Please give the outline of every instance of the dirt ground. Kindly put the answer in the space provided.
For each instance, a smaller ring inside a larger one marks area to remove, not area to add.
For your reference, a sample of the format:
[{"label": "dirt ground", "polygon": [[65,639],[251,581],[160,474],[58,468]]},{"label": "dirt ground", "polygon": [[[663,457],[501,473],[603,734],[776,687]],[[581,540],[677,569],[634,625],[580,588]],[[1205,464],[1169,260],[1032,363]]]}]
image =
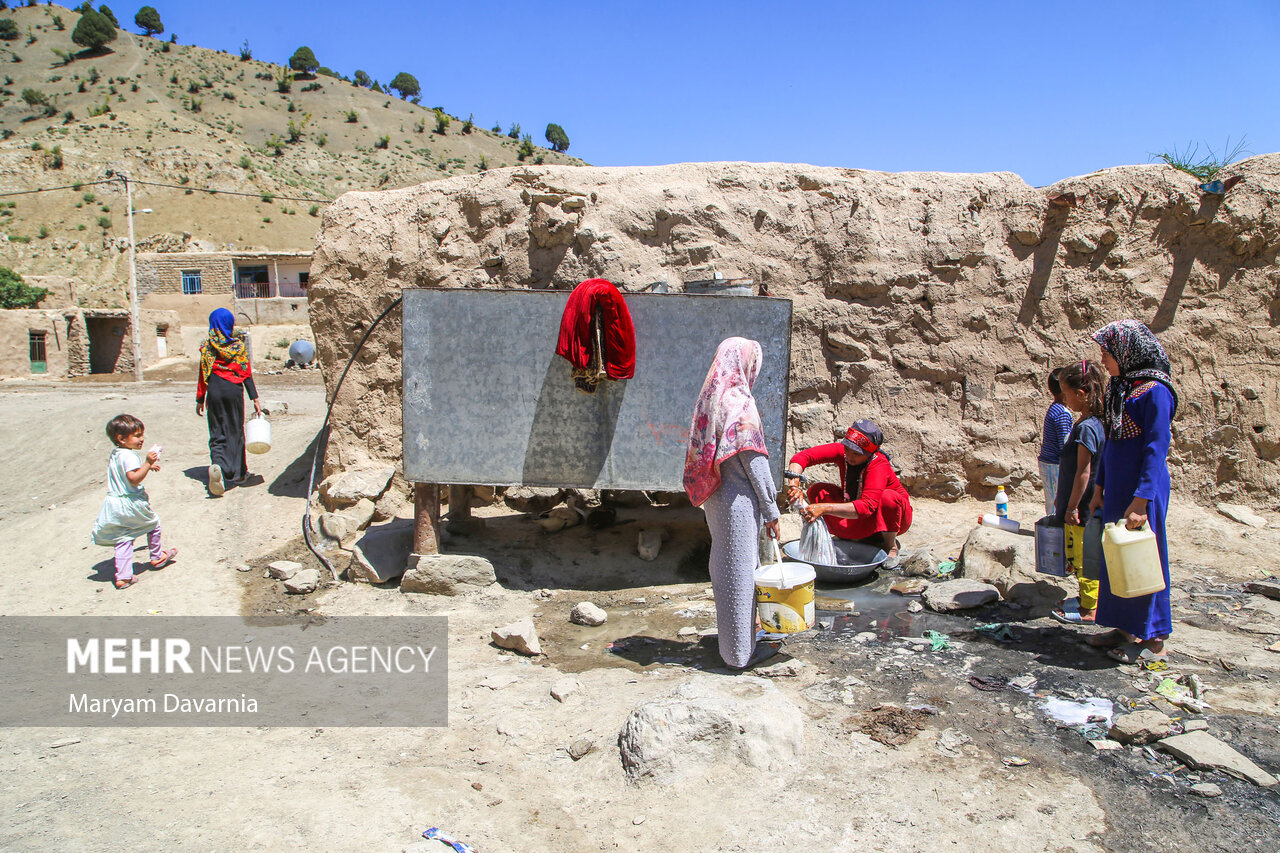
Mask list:
[{"label": "dirt ground", "polygon": [[[240,615],[251,623],[266,616],[438,614],[450,617],[448,728],[20,728],[0,734],[0,850],[402,850],[436,825],[481,851],[1014,850],[1021,851],[1170,850],[1275,851],[1280,845],[1280,795],[1218,773],[1189,770],[1165,755],[1131,748],[1097,754],[1077,730],[1059,727],[1037,707],[1048,696],[1134,701],[1148,695],[1139,669],[1117,666],[1083,646],[1079,632],[1002,604],[963,616],[913,614],[883,594],[892,576],[826,597],[849,599],[844,611],[824,613],[831,627],[789,640],[779,661],[763,671],[805,715],[803,754],[778,774],[722,762],[707,775],[670,785],[631,784],[622,771],[616,736],[631,709],[689,679],[740,679],[719,669],[712,638],[678,638],[680,627],[714,627],[705,572],[706,531],[697,510],[620,509],[618,525],[598,532],[581,526],[548,536],[523,516],[497,507],[478,510],[486,529],[449,546],[490,558],[501,582],[485,592],[462,598],[404,595],[394,587],[343,584],[303,597],[284,597],[260,571],[236,572],[241,561],[258,568],[281,555],[308,561],[300,536],[310,446],[325,412],[323,389],[312,376],[294,374],[258,380],[263,398],[288,402],[289,415],[274,419],[273,451],[251,461],[264,482],[211,499],[205,491],[206,430],[194,413],[193,383],[179,377],[134,384],[0,382],[0,440],[13,449],[0,502],[0,528],[21,563],[11,568],[0,599],[4,615]],[[1280,655],[1265,648],[1280,639],[1280,602],[1238,592],[1240,582],[1274,573],[1280,518],[1258,531],[1176,498],[1170,527],[1175,585],[1171,669],[1198,675],[1207,689],[1209,731],[1272,772],[1280,771]],[[111,551],[87,543],[102,496],[106,421],[123,410],[147,423],[147,441],[164,444],[164,468],[146,483],[179,560],[123,592],[111,587]],[[930,545],[939,558],[957,556],[979,505],[922,501],[904,546]],[[546,655],[528,660],[490,645],[490,628],[532,615]],[[643,526],[663,526],[669,538],[657,562],[635,556],[636,532]],[[569,624],[568,609],[588,599],[607,609],[611,619],[599,629]],[[564,673],[575,673],[583,689],[561,704],[548,691]],[[1013,637],[999,643],[973,630],[991,621],[1010,624]],[[951,648],[935,651],[918,638],[925,629],[947,633]],[[1188,789],[1194,780],[1218,783],[1224,795],[1205,800]],[[578,761],[567,748],[584,737],[595,747]],[[1025,676],[1036,679],[1026,693],[1001,683]],[[1034,518],[1034,504],[1014,502],[1011,514]]]}]

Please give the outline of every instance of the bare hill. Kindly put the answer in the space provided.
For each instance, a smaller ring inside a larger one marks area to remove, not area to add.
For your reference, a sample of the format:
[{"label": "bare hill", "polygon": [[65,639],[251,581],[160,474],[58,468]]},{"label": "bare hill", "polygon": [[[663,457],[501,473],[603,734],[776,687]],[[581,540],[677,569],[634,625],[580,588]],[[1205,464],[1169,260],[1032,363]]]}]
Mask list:
[{"label": "bare hill", "polygon": [[[82,303],[101,306],[118,301],[127,275],[123,251],[127,241],[124,198],[119,182],[95,186],[111,169],[128,171],[134,180],[174,187],[138,186],[134,207],[154,211],[134,218],[139,246],[149,245],[153,236],[185,233],[221,248],[311,249],[324,203],[348,190],[407,187],[429,180],[516,164],[519,141],[478,127],[464,134],[464,118],[453,117],[444,133],[437,133],[434,110],[326,76],[294,78],[288,92],[280,92],[284,67],[214,50],[168,43],[121,30],[107,52],[87,56],[70,40],[79,14],[58,5],[0,10],[0,19],[14,20],[20,37],[0,44],[0,193],[83,184],[77,189],[0,198],[0,232],[5,264],[25,275],[57,273],[81,278]],[[528,161],[576,165],[580,160],[537,146]],[[23,91],[35,91],[48,103],[29,105]],[[65,65],[56,50],[78,55]],[[204,193],[206,189],[244,193],[240,196]],[[422,101],[435,98],[428,85]]]}]

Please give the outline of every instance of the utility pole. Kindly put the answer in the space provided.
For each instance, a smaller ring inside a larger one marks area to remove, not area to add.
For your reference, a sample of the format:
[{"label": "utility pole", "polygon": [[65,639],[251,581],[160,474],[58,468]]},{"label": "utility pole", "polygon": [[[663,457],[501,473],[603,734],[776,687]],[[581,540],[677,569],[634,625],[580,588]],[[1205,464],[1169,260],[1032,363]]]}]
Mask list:
[{"label": "utility pole", "polygon": [[128,226],[130,324],[131,328],[132,350],[135,382],[143,382],[141,343],[140,317],[137,290],[136,269],[135,239],[133,217],[132,189],[127,173],[119,172],[120,179],[125,183]]}]

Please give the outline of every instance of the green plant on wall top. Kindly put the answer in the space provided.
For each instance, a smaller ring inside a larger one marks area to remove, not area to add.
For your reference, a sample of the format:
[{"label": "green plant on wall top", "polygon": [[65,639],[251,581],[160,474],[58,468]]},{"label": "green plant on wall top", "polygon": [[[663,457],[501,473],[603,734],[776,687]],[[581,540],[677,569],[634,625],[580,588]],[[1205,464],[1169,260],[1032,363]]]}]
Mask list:
[{"label": "green plant on wall top", "polygon": [[1205,145],[1205,154],[1200,156],[1200,144],[1190,143],[1183,149],[1174,148],[1164,152],[1157,152],[1151,156],[1155,159],[1159,159],[1174,168],[1191,175],[1201,181],[1210,181],[1225,167],[1251,152],[1246,149],[1246,141],[1243,137],[1233,148],[1229,136],[1219,154],[1211,146]]}]

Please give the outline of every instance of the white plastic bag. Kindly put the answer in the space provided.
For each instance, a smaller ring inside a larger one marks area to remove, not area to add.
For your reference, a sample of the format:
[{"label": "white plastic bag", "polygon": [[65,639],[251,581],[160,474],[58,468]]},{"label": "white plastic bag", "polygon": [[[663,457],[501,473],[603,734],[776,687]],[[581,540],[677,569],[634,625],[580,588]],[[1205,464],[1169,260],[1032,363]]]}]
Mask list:
[{"label": "white plastic bag", "polygon": [[839,565],[831,534],[825,522],[820,518],[812,522],[804,521],[802,528],[799,550],[799,557],[802,562],[827,566]]}]

